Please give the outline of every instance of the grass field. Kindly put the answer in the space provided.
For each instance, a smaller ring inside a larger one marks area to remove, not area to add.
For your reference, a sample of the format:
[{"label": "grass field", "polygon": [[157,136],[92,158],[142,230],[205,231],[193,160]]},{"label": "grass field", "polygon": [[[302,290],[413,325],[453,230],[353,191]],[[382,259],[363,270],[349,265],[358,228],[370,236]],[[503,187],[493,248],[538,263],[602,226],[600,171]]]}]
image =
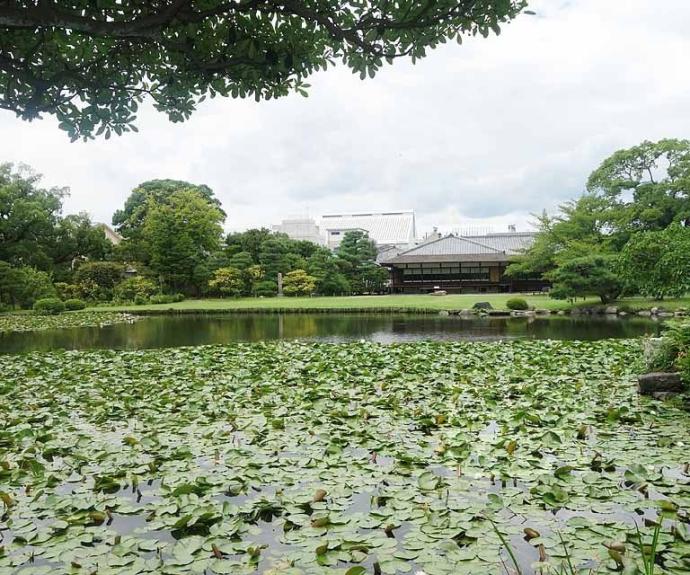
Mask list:
[{"label": "grass field", "polygon": [[[413,295],[348,296],[338,297],[305,297],[217,299],[186,300],[182,302],[169,304],[125,305],[108,308],[119,310],[146,310],[167,309],[192,310],[243,310],[254,309],[258,310],[289,309],[301,310],[308,309],[320,310],[324,309],[347,310],[383,309],[440,310],[457,310],[469,308],[476,302],[490,302],[495,309],[505,309],[507,300],[517,294],[464,294],[447,296]],[[543,295],[517,295],[525,298],[532,307],[547,309],[562,309],[570,306],[567,302],[555,300]]]},{"label": "grass field", "polygon": [[[330,297],[210,299],[188,300],[182,302],[169,304],[126,305],[112,306],[107,309],[126,311],[149,311],[174,309],[184,311],[234,311],[312,310],[359,311],[371,309],[397,311],[406,310],[416,311],[431,310],[457,310],[471,308],[474,303],[482,301],[489,302],[496,309],[505,309],[507,300],[513,297],[521,297],[527,300],[529,305],[539,309],[561,310],[573,307],[568,301],[550,299],[547,295],[515,294],[460,294],[443,296],[417,295],[397,295]],[[646,309],[658,305],[673,310],[679,307],[690,307],[690,296],[680,299],[666,300],[659,302],[642,298],[627,298],[620,301],[618,305],[627,305],[634,309]],[[596,297],[576,302],[577,306],[600,304]]]}]

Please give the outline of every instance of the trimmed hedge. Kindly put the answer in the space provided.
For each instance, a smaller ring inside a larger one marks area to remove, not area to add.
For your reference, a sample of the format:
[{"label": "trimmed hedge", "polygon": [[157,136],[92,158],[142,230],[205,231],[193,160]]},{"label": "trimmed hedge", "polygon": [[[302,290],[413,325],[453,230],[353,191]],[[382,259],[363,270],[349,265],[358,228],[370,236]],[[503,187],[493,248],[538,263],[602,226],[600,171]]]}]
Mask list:
[{"label": "trimmed hedge", "polygon": [[34,312],[40,315],[57,315],[65,311],[65,303],[57,298],[44,298],[36,301],[33,305]]},{"label": "trimmed hedge", "polygon": [[179,293],[175,294],[160,294],[152,295],[149,299],[150,304],[164,304],[175,303],[180,302],[184,300],[184,295]]},{"label": "trimmed hedge", "polygon": [[65,307],[68,311],[76,311],[85,309],[86,305],[84,301],[80,299],[74,298],[64,301]]},{"label": "trimmed hedge", "polygon": [[526,300],[522,298],[512,298],[507,300],[506,307],[511,310],[528,310],[529,306]]}]

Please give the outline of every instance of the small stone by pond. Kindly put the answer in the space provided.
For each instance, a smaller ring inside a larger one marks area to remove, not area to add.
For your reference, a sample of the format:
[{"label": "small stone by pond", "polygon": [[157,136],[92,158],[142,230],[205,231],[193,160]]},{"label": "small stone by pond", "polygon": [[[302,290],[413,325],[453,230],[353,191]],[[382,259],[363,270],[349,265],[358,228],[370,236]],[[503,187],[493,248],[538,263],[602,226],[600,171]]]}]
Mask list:
[{"label": "small stone by pond", "polygon": [[652,372],[647,374],[639,375],[638,380],[639,390],[642,395],[649,395],[661,399],[673,394],[681,393],[686,389],[679,373],[659,372]]}]

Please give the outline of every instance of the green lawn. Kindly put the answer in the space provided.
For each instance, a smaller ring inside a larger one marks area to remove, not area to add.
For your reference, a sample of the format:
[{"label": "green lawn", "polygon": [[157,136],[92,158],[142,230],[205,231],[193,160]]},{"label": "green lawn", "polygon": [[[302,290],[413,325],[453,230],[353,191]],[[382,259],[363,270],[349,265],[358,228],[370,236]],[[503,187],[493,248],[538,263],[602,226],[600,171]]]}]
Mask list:
[{"label": "green lawn", "polygon": [[471,308],[474,303],[488,301],[495,309],[505,309],[507,300],[512,297],[524,297],[532,307],[546,309],[563,309],[570,306],[567,302],[555,300],[543,295],[497,294],[463,294],[461,295],[435,296],[427,295],[396,295],[329,297],[269,298],[213,299],[191,300],[170,304],[128,305],[116,306],[108,309],[123,310],[165,310],[170,309],[207,311],[208,310],[255,310],[294,309],[298,310],[313,309],[317,310],[328,309],[340,310],[387,309],[434,310],[457,310]]},{"label": "green lawn", "polygon": [[[205,299],[191,300],[171,304],[123,305],[110,307],[107,309],[125,311],[149,311],[173,309],[187,311],[208,311],[255,310],[260,311],[283,310],[319,310],[356,311],[369,309],[410,310],[457,310],[471,308],[474,303],[482,301],[490,302],[495,309],[505,309],[507,300],[513,297],[522,297],[527,300],[528,304],[538,309],[560,310],[572,307],[568,301],[550,299],[547,295],[517,294],[460,294],[443,296],[419,295],[391,295],[369,296],[278,298]],[[673,310],[679,307],[690,307],[690,296],[683,298],[666,300],[659,302],[643,298],[627,298],[620,301],[617,305],[627,305],[635,309],[648,309],[657,305]],[[596,297],[576,302],[576,306],[601,305]]]}]

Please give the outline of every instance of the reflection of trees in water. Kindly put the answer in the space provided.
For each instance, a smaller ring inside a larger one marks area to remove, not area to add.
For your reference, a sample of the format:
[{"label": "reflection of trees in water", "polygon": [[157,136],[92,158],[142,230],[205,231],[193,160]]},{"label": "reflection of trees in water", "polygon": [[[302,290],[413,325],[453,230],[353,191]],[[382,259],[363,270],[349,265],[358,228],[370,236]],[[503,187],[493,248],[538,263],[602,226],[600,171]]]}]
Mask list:
[{"label": "reflection of trees in water", "polygon": [[132,324],[117,324],[102,328],[90,327],[8,334],[0,335],[0,351],[7,352],[60,349],[127,349],[184,346],[245,341],[253,342],[283,339],[319,339],[352,340],[369,337],[379,341],[408,341],[416,339],[490,339],[523,337],[541,339],[572,339],[591,340],[605,338],[627,338],[659,333],[660,324],[645,318],[620,319],[603,316],[576,317],[466,318],[455,316],[387,314],[249,314],[150,316]]}]

